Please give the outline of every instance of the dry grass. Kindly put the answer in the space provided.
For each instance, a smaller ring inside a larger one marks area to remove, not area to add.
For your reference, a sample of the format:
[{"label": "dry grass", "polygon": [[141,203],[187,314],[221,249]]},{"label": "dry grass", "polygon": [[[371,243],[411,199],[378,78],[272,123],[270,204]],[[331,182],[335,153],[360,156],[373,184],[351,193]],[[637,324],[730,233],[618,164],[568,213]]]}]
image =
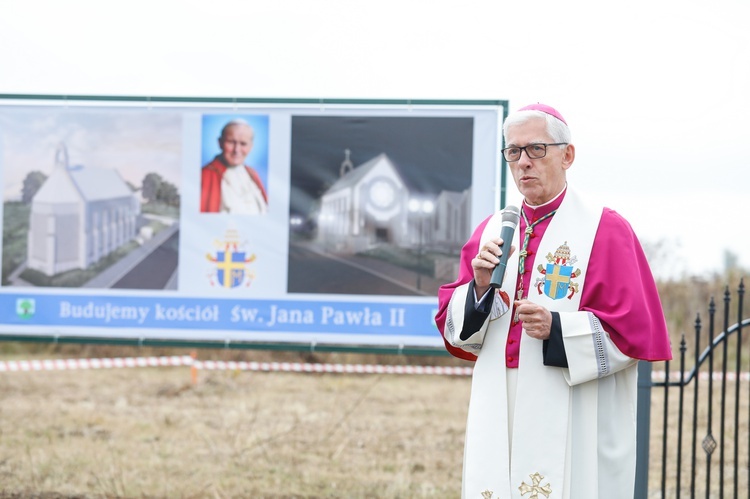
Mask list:
[{"label": "dry grass", "polygon": [[[208,497],[309,498],[318,497],[363,498],[459,498],[464,433],[470,386],[469,377],[271,373],[200,371],[197,384],[192,385],[189,368],[175,367],[0,374],[0,498]],[[201,359],[468,365],[451,358],[380,357],[349,354],[311,354],[200,350]],[[31,352],[25,345],[17,351],[7,344],[2,359],[132,356],[187,353],[104,346],[42,346]],[[732,423],[727,426],[726,497],[732,497],[733,461],[731,446],[735,438],[740,438],[740,498],[748,491],[748,400],[750,393],[747,381],[741,383],[739,432]],[[654,389],[652,400],[650,497],[660,497],[663,420],[663,389]],[[676,497],[677,390],[670,387],[668,431],[666,497]],[[689,497],[692,408],[692,386],[685,391],[681,497]],[[699,446],[697,456],[696,487],[699,498],[705,496],[706,456]],[[714,383],[713,435],[719,440],[719,383]],[[706,433],[707,404],[699,404],[698,446]],[[712,491],[718,479],[718,450],[713,454]],[[704,379],[699,387],[704,401],[709,387]],[[733,418],[734,401],[730,398],[726,412]],[[730,382],[726,389],[731,398],[735,385]]]},{"label": "dry grass", "polygon": [[464,428],[470,379],[428,376],[210,372],[200,372],[198,384],[192,386],[188,368],[150,368],[64,372],[6,373],[0,376],[0,497],[459,497]]},{"label": "dry grass", "polygon": [[[649,488],[654,497],[661,497],[662,485],[667,498],[678,497],[677,485],[678,471],[680,475],[679,497],[690,497],[691,482],[694,482],[696,497],[730,497],[747,498],[749,494],[750,445],[748,395],[748,381],[741,381],[739,403],[735,399],[735,381],[727,381],[724,413],[723,468],[721,464],[722,454],[721,381],[715,380],[711,388],[713,395],[709,405],[708,380],[701,380],[699,385],[695,453],[695,468],[693,468],[693,449],[694,381],[684,390],[681,450],[678,451],[680,419],[678,387],[669,388],[667,419],[667,441],[666,454],[663,450],[664,420],[664,388],[655,388],[652,394]],[[718,445],[710,455],[701,446],[709,432]],[[737,473],[738,494],[734,496],[735,469],[734,449],[735,441],[738,445]],[[662,457],[666,455],[666,472],[662,476]],[[738,409],[738,428],[734,425],[735,409]],[[712,408],[709,428],[709,406]],[[723,496],[720,492],[723,477]]]}]

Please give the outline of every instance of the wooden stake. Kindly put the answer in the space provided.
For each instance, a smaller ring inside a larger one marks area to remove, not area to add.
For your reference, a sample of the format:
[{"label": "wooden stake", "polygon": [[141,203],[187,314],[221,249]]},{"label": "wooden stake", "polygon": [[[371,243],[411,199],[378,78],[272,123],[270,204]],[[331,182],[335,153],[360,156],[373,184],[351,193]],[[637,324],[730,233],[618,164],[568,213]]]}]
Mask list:
[{"label": "wooden stake", "polygon": [[190,355],[194,361],[191,365],[191,379],[192,385],[197,385],[198,370],[194,363],[197,357],[197,352],[196,350],[192,350]]}]

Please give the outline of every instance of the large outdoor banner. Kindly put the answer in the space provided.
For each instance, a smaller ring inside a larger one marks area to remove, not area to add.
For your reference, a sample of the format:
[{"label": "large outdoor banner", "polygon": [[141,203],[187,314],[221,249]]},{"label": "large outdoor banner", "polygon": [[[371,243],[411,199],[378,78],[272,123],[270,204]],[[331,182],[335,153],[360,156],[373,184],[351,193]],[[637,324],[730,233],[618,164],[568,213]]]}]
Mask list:
[{"label": "large outdoor banner", "polygon": [[439,346],[443,343],[433,321],[438,286],[456,279],[459,251],[475,225],[497,208],[502,101],[483,103],[296,103],[154,102],[7,98],[0,101],[0,177],[2,181],[2,285],[0,289],[0,335],[120,338],[366,345]]}]

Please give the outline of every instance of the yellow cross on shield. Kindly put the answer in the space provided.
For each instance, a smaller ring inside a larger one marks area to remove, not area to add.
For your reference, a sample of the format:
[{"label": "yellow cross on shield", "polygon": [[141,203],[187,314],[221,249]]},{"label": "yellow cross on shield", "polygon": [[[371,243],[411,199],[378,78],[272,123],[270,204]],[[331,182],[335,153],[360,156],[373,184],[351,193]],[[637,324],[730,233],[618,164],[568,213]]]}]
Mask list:
[{"label": "yellow cross on shield", "polygon": [[561,299],[565,296],[569,288],[573,267],[548,263],[546,266],[545,280],[544,285],[544,294],[555,300]]}]

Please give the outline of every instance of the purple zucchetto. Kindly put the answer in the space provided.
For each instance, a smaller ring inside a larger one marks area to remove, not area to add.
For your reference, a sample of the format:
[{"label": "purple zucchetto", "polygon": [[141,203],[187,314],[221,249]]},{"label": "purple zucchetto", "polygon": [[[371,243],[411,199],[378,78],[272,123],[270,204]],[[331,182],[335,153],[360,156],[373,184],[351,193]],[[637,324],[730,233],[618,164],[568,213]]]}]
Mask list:
[{"label": "purple zucchetto", "polygon": [[567,125],[567,123],[560,113],[555,109],[550,106],[543,104],[539,103],[535,103],[522,107],[517,111],[532,110],[538,110],[555,117]]}]

